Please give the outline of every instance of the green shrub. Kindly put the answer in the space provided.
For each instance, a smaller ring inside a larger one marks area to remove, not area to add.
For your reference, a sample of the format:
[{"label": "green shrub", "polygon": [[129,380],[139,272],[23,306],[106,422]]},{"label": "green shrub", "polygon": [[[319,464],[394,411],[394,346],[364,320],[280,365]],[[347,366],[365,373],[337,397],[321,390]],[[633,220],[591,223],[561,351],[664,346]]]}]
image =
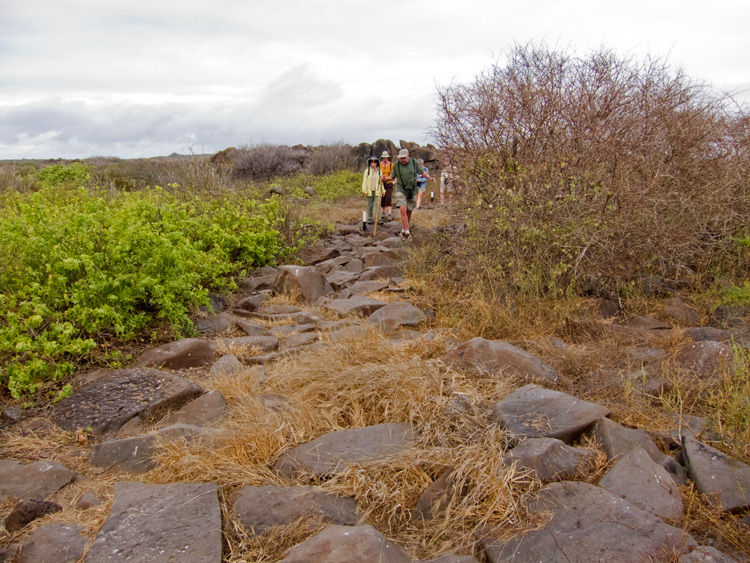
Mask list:
[{"label": "green shrub", "polygon": [[60,379],[73,371],[76,363],[92,351],[97,340],[110,337],[144,339],[158,322],[166,323],[176,336],[192,332],[189,308],[208,304],[208,289],[232,288],[231,275],[272,262],[285,250],[277,227],[283,219],[281,202],[275,198],[263,203],[238,197],[207,200],[195,197],[180,198],[158,187],[135,193],[124,193],[106,197],[97,192],[69,186],[82,180],[78,167],[72,177],[60,169],[45,173],[41,190],[30,194],[8,193],[0,197],[0,254],[6,258],[0,266],[0,384],[6,385],[14,397],[34,392],[41,382]]},{"label": "green shrub", "polygon": [[289,196],[300,198],[309,198],[304,189],[311,186],[315,191],[317,198],[324,201],[334,201],[340,198],[356,196],[360,193],[362,178],[362,173],[349,170],[342,170],[322,176],[303,174],[281,178],[276,178],[270,182],[272,187],[282,187]]}]

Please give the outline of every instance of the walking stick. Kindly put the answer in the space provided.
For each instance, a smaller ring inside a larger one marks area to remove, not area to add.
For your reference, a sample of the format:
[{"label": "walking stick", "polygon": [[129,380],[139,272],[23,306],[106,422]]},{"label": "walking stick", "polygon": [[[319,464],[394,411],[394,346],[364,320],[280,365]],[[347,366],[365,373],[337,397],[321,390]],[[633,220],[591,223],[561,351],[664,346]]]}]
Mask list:
[{"label": "walking stick", "polygon": [[[376,236],[379,219],[379,214],[381,206],[380,205],[381,199],[382,197],[379,193],[377,196],[377,204],[375,222],[374,227],[373,236]],[[382,185],[382,180],[380,185],[381,187]],[[378,188],[378,192],[380,191]]]}]

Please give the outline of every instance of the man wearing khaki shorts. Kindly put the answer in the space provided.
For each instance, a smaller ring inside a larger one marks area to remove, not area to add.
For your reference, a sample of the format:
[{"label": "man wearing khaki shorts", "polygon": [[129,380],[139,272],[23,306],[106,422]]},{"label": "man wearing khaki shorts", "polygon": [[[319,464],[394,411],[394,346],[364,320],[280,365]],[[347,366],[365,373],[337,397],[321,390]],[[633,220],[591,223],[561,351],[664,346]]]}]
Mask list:
[{"label": "man wearing khaki shorts", "polygon": [[417,161],[409,156],[409,151],[406,149],[401,149],[398,155],[398,160],[394,163],[393,174],[396,197],[396,204],[400,210],[402,226],[401,236],[404,240],[408,239],[411,235],[409,228],[409,224],[412,212],[416,208],[417,185],[420,170]]}]

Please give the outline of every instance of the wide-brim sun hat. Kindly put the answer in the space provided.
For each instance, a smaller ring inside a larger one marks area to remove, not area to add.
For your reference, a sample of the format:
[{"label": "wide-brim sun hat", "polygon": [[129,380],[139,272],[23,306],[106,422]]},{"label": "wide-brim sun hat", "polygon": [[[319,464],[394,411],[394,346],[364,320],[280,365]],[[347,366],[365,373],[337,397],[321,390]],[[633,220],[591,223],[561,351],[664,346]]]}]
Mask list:
[{"label": "wide-brim sun hat", "polygon": [[400,159],[403,158],[407,158],[409,157],[409,153],[408,149],[401,149],[398,154],[398,158]]},{"label": "wide-brim sun hat", "polygon": [[381,158],[390,158],[390,153],[389,155],[388,151],[383,151],[381,155]]},{"label": "wide-brim sun hat", "polygon": [[376,156],[373,156],[369,157],[367,162],[369,163],[372,162],[379,162],[379,160]]}]

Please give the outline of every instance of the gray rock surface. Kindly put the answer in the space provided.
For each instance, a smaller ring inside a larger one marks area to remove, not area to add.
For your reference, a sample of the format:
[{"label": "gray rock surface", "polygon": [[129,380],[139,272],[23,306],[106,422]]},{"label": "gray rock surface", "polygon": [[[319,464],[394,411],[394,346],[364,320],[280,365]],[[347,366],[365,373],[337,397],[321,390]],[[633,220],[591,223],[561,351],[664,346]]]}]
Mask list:
[{"label": "gray rock surface", "polygon": [[217,360],[212,365],[209,371],[209,375],[238,375],[247,369],[233,354],[225,354]]},{"label": "gray rock surface", "polygon": [[603,416],[597,420],[593,427],[593,431],[597,439],[601,444],[606,454],[608,460],[616,459],[625,455],[637,446],[646,451],[653,461],[657,462],[661,461],[664,455],[658,448],[652,439],[644,430],[628,428],[621,425]]},{"label": "gray rock surface", "polygon": [[394,301],[376,311],[368,318],[368,322],[378,327],[384,332],[392,332],[404,326],[416,326],[426,319],[426,314],[408,302]]},{"label": "gray rock surface", "polygon": [[573,478],[578,472],[579,468],[596,454],[592,451],[586,450],[569,446],[560,440],[553,438],[527,438],[518,444],[504,456],[504,462],[507,466],[517,461],[519,467],[534,470],[538,478],[543,482]]},{"label": "gray rock surface", "polygon": [[728,512],[734,512],[750,507],[750,467],[703,443],[691,437],[685,436],[683,440],[683,456],[689,477],[695,484],[698,491],[715,499],[722,510]]},{"label": "gray rock surface", "polygon": [[368,316],[386,305],[383,301],[362,296],[353,296],[347,299],[328,299],[322,302],[322,308],[333,311],[341,316],[353,315]]},{"label": "gray rock surface", "polygon": [[399,546],[392,542],[370,525],[348,526],[330,525],[320,532],[292,548],[287,556],[280,563],[311,563],[315,562],[326,563],[412,563],[412,558]]},{"label": "gray rock surface", "polygon": [[353,284],[339,293],[337,297],[344,299],[359,295],[365,295],[387,288],[389,283],[381,281],[374,280],[372,281],[358,281]]},{"label": "gray rock surface", "polygon": [[76,473],[68,469],[58,462],[54,461],[39,461],[28,464],[24,464],[11,460],[0,460],[0,492],[6,495],[20,499],[44,499],[69,483],[76,477]]},{"label": "gray rock surface", "polygon": [[718,378],[720,369],[732,371],[732,361],[733,355],[731,347],[727,344],[713,341],[700,341],[686,344],[673,358],[682,376],[691,376],[710,381]]},{"label": "gray rock surface", "polygon": [[725,554],[712,546],[699,546],[688,553],[681,555],[677,561],[677,563],[737,563],[737,560]]},{"label": "gray rock surface", "polygon": [[579,399],[564,393],[529,384],[519,389],[507,398],[497,403],[493,411],[493,420],[517,438],[543,437],[556,438],[569,443],[577,438],[599,418],[609,414],[609,409],[600,405]]},{"label": "gray rock surface", "polygon": [[476,375],[500,376],[505,374],[514,376],[518,375],[530,379],[537,378],[549,382],[557,381],[558,375],[553,368],[531,354],[506,342],[489,340],[477,337],[448,352],[442,359],[447,365],[467,370]]},{"label": "gray rock surface", "polygon": [[40,527],[33,531],[22,543],[21,550],[18,556],[18,563],[74,563],[82,557],[89,541],[79,533],[85,529],[77,525],[61,523],[52,523]]},{"label": "gray rock surface", "polygon": [[156,466],[156,461],[154,457],[160,445],[166,442],[180,439],[191,440],[201,437],[207,437],[212,435],[211,431],[198,426],[176,424],[145,435],[111,440],[94,445],[89,460],[92,465],[99,467],[111,468],[136,473],[148,472]]},{"label": "gray rock surface", "polygon": [[182,424],[200,426],[209,426],[220,420],[222,416],[226,413],[228,407],[226,401],[220,391],[215,390],[204,394],[187,404],[177,411],[170,414],[160,421],[157,426],[160,428],[176,424]]},{"label": "gray rock surface", "polygon": [[287,293],[298,292],[302,300],[306,303],[313,304],[320,298],[331,294],[333,289],[322,273],[312,266],[304,266],[286,265],[278,268],[278,275],[274,283],[274,290],[278,293]]},{"label": "gray rock surface", "polygon": [[216,359],[215,351],[210,341],[200,338],[186,338],[145,351],[138,361],[137,366],[145,368],[156,368],[160,367],[174,370],[211,365]]},{"label": "gray rock surface", "polygon": [[106,437],[115,435],[122,425],[135,416],[147,417],[151,416],[155,417],[171,409],[177,409],[202,394],[204,390],[197,385],[173,373],[147,368],[136,368],[115,371],[96,380],[65,399],[53,408],[51,416],[54,422],[64,430],[73,431],[90,427],[94,435]]},{"label": "gray rock surface", "polygon": [[647,452],[637,446],[621,457],[618,461],[605,475],[599,483],[601,487],[641,508],[650,512],[662,518],[677,519],[682,516],[683,506],[682,495],[668,472],[660,465],[653,461]]},{"label": "gray rock surface", "polygon": [[175,563],[180,561],[191,562],[220,562],[222,558],[221,516],[216,483],[195,484],[187,483],[177,483],[162,485],[151,485],[134,482],[119,482],[114,485],[114,500],[108,516],[86,557],[86,563],[123,562]]},{"label": "gray rock surface", "polygon": [[363,463],[391,455],[397,454],[412,447],[417,440],[417,431],[408,423],[390,423],[360,428],[331,432],[305,444],[296,447],[282,454],[274,466],[274,470],[283,475],[292,476],[299,472],[312,474],[319,477],[336,474],[344,470],[349,466]]},{"label": "gray rock surface", "polygon": [[484,538],[485,554],[490,563],[587,562],[601,561],[613,562],[658,561],[665,554],[674,550],[685,552],[696,545],[695,541],[681,529],[670,526],[652,514],[639,508],[601,488],[589,484],[577,482],[552,483],[543,489],[538,499],[529,504],[531,511],[539,513],[552,512],[552,517],[541,529],[506,540],[493,541],[491,536]]},{"label": "gray rock surface", "polygon": [[8,533],[12,533],[17,532],[33,521],[46,515],[55,513],[62,510],[62,506],[53,502],[36,499],[23,499],[16,504],[5,519],[3,524]]},{"label": "gray rock surface", "polygon": [[359,515],[355,498],[337,496],[309,486],[285,487],[267,485],[258,487],[247,486],[242,488],[234,505],[237,516],[244,526],[258,534],[263,534],[274,526],[291,524],[301,517],[311,517],[337,524],[351,526],[358,523]]}]

